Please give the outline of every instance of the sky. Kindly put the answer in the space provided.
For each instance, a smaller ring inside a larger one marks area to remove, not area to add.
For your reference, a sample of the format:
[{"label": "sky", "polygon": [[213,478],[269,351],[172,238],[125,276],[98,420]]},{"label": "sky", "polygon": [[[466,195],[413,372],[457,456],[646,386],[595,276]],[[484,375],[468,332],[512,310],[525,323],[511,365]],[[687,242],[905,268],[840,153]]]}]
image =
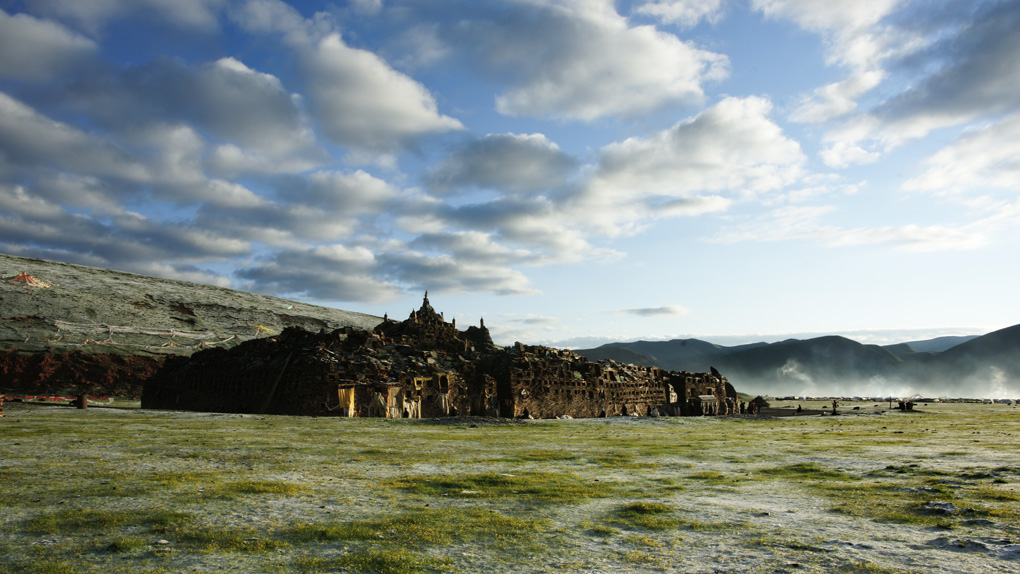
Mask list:
[{"label": "sky", "polygon": [[958,0],[355,0],[328,2],[259,0],[0,0],[0,252],[210,284],[400,319],[419,306],[426,289],[433,306],[463,329],[483,318],[495,341],[583,348],[609,342],[697,337],[724,345],[838,334],[866,343],[891,343],[949,335],[982,334],[1020,322],[1020,56],[1020,1]]}]

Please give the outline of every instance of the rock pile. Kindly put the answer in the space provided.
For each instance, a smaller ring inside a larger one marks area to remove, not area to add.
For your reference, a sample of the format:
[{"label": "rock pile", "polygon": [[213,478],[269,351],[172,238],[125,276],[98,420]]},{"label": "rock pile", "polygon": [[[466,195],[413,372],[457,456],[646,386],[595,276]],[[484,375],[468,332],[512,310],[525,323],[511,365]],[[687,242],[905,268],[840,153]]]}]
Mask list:
[{"label": "rock pile", "polygon": [[145,383],[142,408],[332,416],[434,417],[456,415],[519,417],[724,414],[736,412],[736,392],[720,374],[673,372],[606,361],[593,363],[569,351],[521,344],[506,348],[495,346],[483,322],[462,332],[433,309],[426,294],[422,306],[401,323],[387,318],[371,332],[351,327],[316,333],[289,327],[278,336],[248,341],[230,350],[212,349],[168,361],[162,370]]}]

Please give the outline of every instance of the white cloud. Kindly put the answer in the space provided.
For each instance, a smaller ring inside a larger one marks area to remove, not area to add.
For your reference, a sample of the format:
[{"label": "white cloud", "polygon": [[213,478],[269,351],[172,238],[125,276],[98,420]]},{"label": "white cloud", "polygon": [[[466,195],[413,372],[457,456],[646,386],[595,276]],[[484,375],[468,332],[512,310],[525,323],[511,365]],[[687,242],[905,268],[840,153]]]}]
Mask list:
[{"label": "white cloud", "polygon": [[723,16],[723,0],[649,0],[633,8],[632,13],[655,17],[666,23],[671,23],[687,28],[695,26],[703,19],[716,24]]},{"label": "white cloud", "polygon": [[632,138],[606,146],[601,152],[596,173],[583,192],[574,197],[571,207],[583,213],[588,225],[608,234],[629,233],[643,221],[667,215],[696,214],[725,209],[730,201],[714,194],[725,193],[746,197],[779,189],[794,182],[803,175],[802,165],[805,159],[797,143],[783,135],[780,127],[767,118],[772,105],[761,97],[728,98],[691,119],[646,138]]},{"label": "white cloud", "polygon": [[324,133],[338,144],[372,152],[391,153],[427,134],[464,129],[458,120],[438,113],[435,101],[424,87],[407,76],[396,71],[373,53],[347,46],[337,34],[332,34],[319,41],[307,58],[309,90],[320,125]]},{"label": "white cloud", "polygon": [[104,129],[127,145],[137,145],[139,154],[168,169],[162,175],[201,179],[206,168],[220,175],[234,176],[245,173],[274,173],[304,171],[319,165],[328,158],[317,144],[315,134],[299,97],[287,91],[277,77],[251,69],[237,59],[227,57],[195,67],[189,67],[178,61],[160,59],[140,66],[86,76],[53,96],[67,108],[88,116],[93,124]]},{"label": "white cloud", "polygon": [[97,48],[94,42],[55,23],[38,19],[26,14],[9,15],[0,9],[0,76],[20,80],[44,80],[55,76],[94,57]]},{"label": "white cloud", "polygon": [[182,224],[169,224],[127,212],[114,213],[110,218],[99,218],[87,213],[74,213],[57,204],[33,193],[31,189],[20,186],[0,185],[0,241],[27,245],[41,251],[69,251],[91,254],[91,263],[122,269],[135,269],[157,261],[187,263],[247,255],[251,248],[247,242],[213,231]]},{"label": "white cloud", "polygon": [[302,48],[310,45],[332,31],[332,24],[324,14],[316,14],[317,19],[307,20],[294,8],[279,0],[247,0],[242,3],[235,5],[229,13],[230,19],[251,33],[280,34],[288,46]]},{"label": "white cloud", "polygon": [[350,173],[331,171],[317,171],[307,176],[308,188],[298,195],[288,196],[290,200],[325,209],[339,215],[343,214],[352,215],[377,212],[383,209],[389,201],[403,201],[403,195],[388,183],[361,170]]},{"label": "white cloud", "polygon": [[429,251],[444,252],[450,254],[459,261],[481,264],[496,265],[510,265],[535,259],[530,251],[520,249],[514,250],[496,242],[492,234],[476,231],[461,231],[449,233],[433,233],[421,235],[411,242],[409,246],[414,249],[422,252]]},{"label": "white cloud", "polygon": [[508,244],[522,246],[528,250],[530,257],[521,263],[540,265],[592,259],[612,259],[620,256],[616,251],[594,247],[587,238],[593,231],[588,220],[577,217],[546,197],[537,196],[528,198],[504,197],[484,203],[466,205],[454,208],[441,206],[434,214],[444,227],[490,232],[499,240]]},{"label": "white cloud", "polygon": [[829,247],[846,247],[887,244],[898,250],[910,252],[928,252],[970,250],[987,244],[989,235],[986,223],[980,221],[954,225],[926,225],[907,224],[895,226],[865,227],[843,227],[824,223],[822,218],[836,211],[836,206],[788,206],[773,210],[762,216],[746,222],[731,222],[726,231],[706,239],[711,243],[729,244],[741,242],[769,242],[793,240],[816,242]]},{"label": "white cloud", "polygon": [[878,70],[868,70],[854,73],[846,79],[817,88],[810,97],[805,98],[804,102],[790,115],[790,119],[795,122],[812,123],[820,123],[852,113],[858,108],[857,98],[879,85],[886,75],[884,71]]},{"label": "white cloud", "polygon": [[[474,254],[524,265],[539,265],[582,260],[617,260],[621,253],[594,244],[600,238],[634,234],[660,219],[725,211],[733,201],[723,195],[749,197],[783,188],[802,178],[804,157],[797,143],[783,136],[781,129],[767,118],[770,102],[759,98],[728,98],[702,114],[645,138],[633,138],[603,147],[596,165],[583,169],[543,136],[491,135],[454,152],[430,177],[436,190],[481,187],[496,194],[495,198],[454,207],[437,201],[416,203],[408,212],[413,212],[414,231],[426,234],[412,245],[442,246],[461,259],[476,259],[463,250],[469,239],[475,246]],[[562,182],[570,182],[558,190],[541,188],[542,183],[554,188]]]},{"label": "white cloud", "polygon": [[83,174],[110,177],[131,181],[146,181],[150,178],[147,170],[125,151],[109,141],[81,131],[67,124],[50,119],[0,91],[0,155],[20,169],[52,169],[72,171]]},{"label": "white cloud", "polygon": [[[887,45],[875,61],[897,72],[889,96],[825,135],[826,146],[821,155],[828,165],[839,167],[871,161],[892,149],[941,129],[990,119],[1020,107],[1020,93],[1015,88],[1013,79],[1020,74],[1020,41],[1014,31],[1020,24],[1020,5],[1007,2],[979,2],[974,4],[952,4],[942,9],[956,9],[951,18],[941,18],[937,9],[932,16],[922,5],[905,5],[913,10],[897,13],[896,21],[886,32]],[[835,96],[826,101],[824,97],[801,108],[794,116],[800,119],[829,119],[842,102],[838,96],[861,91],[853,86],[837,86]]]},{"label": "white cloud", "polygon": [[927,167],[923,173],[903,183],[901,189],[909,191],[960,192],[973,191],[984,193],[994,189],[1005,190],[1014,194],[1020,187],[1020,113],[1015,113],[1000,121],[964,135],[951,145],[937,152],[924,162]]},{"label": "white cloud", "polygon": [[588,121],[614,116],[635,117],[670,106],[685,106],[702,103],[704,95],[702,84],[728,76],[729,62],[725,56],[698,47],[648,25],[631,26],[615,9],[612,2],[524,2],[513,2],[513,11],[497,6],[481,7],[469,2],[470,9],[438,13],[416,12],[423,19],[439,19],[439,35],[481,73],[506,88],[496,99],[497,110],[506,115],[548,117]]},{"label": "white cloud", "polygon": [[110,21],[131,16],[140,16],[155,21],[166,22],[177,27],[190,30],[211,30],[218,27],[218,12],[226,5],[228,0],[131,0],[126,2],[119,0],[33,0],[31,8],[40,13],[50,15],[76,23],[91,33],[96,34]]},{"label": "white cloud", "polygon": [[688,315],[691,311],[685,307],[677,305],[670,305],[659,307],[626,309],[618,311],[617,313],[642,317],[682,316]]},{"label": "white cloud", "polygon": [[808,30],[823,32],[860,30],[876,24],[889,14],[898,5],[906,0],[870,0],[866,2],[818,2],[814,0],[752,0],[752,6],[770,17],[789,19]]},{"label": "white cloud", "polygon": [[360,14],[373,15],[377,14],[382,8],[383,0],[350,0],[353,9]]},{"label": "white cloud", "polygon": [[378,261],[372,252],[362,247],[334,244],[310,248],[300,248],[281,251],[268,258],[238,271],[239,276],[251,282],[247,287],[253,290],[281,296],[329,301],[347,301],[384,302],[396,299],[400,293],[399,289],[391,283],[376,278]]},{"label": "white cloud", "polygon": [[491,134],[473,141],[456,151],[435,168],[428,177],[429,187],[433,192],[446,193],[465,188],[492,188],[507,193],[523,193],[552,190],[565,185],[578,166],[578,162],[541,134],[520,135],[516,134]]},{"label": "white cloud", "polygon": [[811,0],[753,0],[751,5],[768,17],[792,21],[804,29],[819,34],[827,44],[827,63],[851,68],[848,78],[816,88],[791,115],[792,121],[813,123],[824,122],[854,112],[858,106],[857,100],[880,84],[888,75],[882,66],[896,52],[916,48],[916,37],[905,30],[899,30],[882,24],[883,20],[893,13],[906,0],[877,0],[866,2],[819,2]]},{"label": "white cloud", "polygon": [[383,253],[379,257],[385,274],[399,281],[413,291],[429,290],[436,293],[485,293],[501,295],[521,295],[538,293],[530,284],[529,279],[521,272],[505,266],[461,261],[450,255],[429,256],[413,251]]},{"label": "white cloud", "polygon": [[194,106],[191,114],[216,134],[271,157],[282,157],[310,153],[314,148],[314,136],[296,102],[296,96],[289,94],[275,76],[253,70],[231,56],[203,66],[186,87],[189,92],[189,106]]},{"label": "white cloud", "polygon": [[312,113],[321,132],[335,143],[351,150],[356,161],[366,161],[370,154],[375,154],[375,163],[393,163],[392,154],[413,146],[420,138],[432,134],[465,129],[457,119],[439,113],[435,99],[423,85],[393,68],[380,56],[370,51],[349,46],[335,29],[335,25],[327,14],[319,13],[307,20],[294,9],[278,0],[249,0],[231,13],[233,19],[249,31],[281,35],[285,46],[292,50],[300,63]]}]

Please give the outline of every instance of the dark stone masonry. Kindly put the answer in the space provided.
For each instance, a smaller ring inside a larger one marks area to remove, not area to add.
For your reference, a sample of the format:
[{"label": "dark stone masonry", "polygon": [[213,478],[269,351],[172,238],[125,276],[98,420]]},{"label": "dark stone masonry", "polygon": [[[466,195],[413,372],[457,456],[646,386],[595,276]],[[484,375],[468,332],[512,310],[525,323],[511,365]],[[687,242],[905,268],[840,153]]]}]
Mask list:
[{"label": "dark stone masonry", "polygon": [[347,327],[331,332],[314,333],[290,327],[277,336],[247,341],[230,350],[212,349],[169,359],[162,369],[144,383],[142,408],[217,412],[321,416],[440,417],[456,415],[547,418],[560,417],[722,415],[741,412],[736,391],[718,372],[706,373],[672,372],[608,361],[591,362],[567,350],[517,344],[505,348],[494,345],[483,321],[462,331],[433,309],[426,294],[422,306],[401,323],[388,319],[371,331]]}]

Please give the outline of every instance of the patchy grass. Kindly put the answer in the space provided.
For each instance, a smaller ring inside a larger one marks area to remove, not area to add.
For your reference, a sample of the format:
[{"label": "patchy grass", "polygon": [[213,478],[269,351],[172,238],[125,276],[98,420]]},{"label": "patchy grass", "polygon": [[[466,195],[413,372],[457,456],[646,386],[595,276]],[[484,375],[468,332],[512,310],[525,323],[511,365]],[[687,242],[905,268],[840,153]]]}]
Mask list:
[{"label": "patchy grass", "polygon": [[244,481],[231,482],[217,485],[204,491],[207,496],[226,498],[235,498],[240,496],[251,495],[294,496],[309,493],[310,489],[304,485],[287,482],[275,481],[244,480]]},{"label": "patchy grass", "polygon": [[616,525],[629,528],[638,528],[648,530],[669,530],[678,528],[681,522],[674,514],[672,506],[657,502],[633,502],[616,509],[611,521]]},{"label": "patchy grass", "polygon": [[406,547],[424,548],[485,541],[497,548],[509,548],[529,544],[545,526],[545,520],[527,520],[504,515],[496,512],[469,508],[457,508],[435,509],[427,508],[388,518],[313,524],[295,526],[281,533],[283,538],[294,543],[368,540]]},{"label": "patchy grass", "polygon": [[[880,572],[909,571],[921,546],[935,571],[949,574],[960,549],[928,544],[946,528],[964,545],[977,536],[990,550],[966,556],[974,572],[1001,569],[995,541],[1012,540],[1020,526],[1020,472],[1005,445],[1020,443],[1016,410],[973,405],[932,406],[927,413],[776,419],[676,418],[539,421],[513,425],[453,424],[448,421],[308,418],[130,411],[56,409],[14,405],[0,424],[0,573],[276,572],[480,572],[717,570],[726,571]],[[888,550],[866,562],[855,544],[881,539]],[[928,502],[951,502],[957,511],[943,514],[931,511]]]},{"label": "patchy grass", "polygon": [[609,484],[585,480],[573,473],[567,472],[549,472],[528,471],[519,473],[490,473],[459,475],[419,475],[387,481],[387,485],[415,494],[432,497],[443,496],[461,498],[510,499],[534,502],[569,504],[593,498],[603,498],[613,495],[616,489]]},{"label": "patchy grass", "polygon": [[784,479],[796,481],[823,481],[828,482],[837,481],[844,482],[861,480],[857,476],[838,470],[827,468],[817,463],[811,462],[802,462],[771,468],[758,469],[758,474],[775,479]]},{"label": "patchy grass", "polygon": [[47,535],[105,531],[127,527],[145,527],[153,531],[169,528],[175,528],[194,522],[194,515],[162,509],[142,510],[98,510],[86,508],[67,508],[58,511],[41,513],[26,521],[21,527],[27,532]]},{"label": "patchy grass", "polygon": [[293,561],[294,571],[307,573],[334,572],[362,572],[380,574],[415,574],[431,572],[446,572],[450,563],[450,559],[427,556],[408,550],[396,548],[383,550],[360,550],[331,558],[311,557],[302,557]]},{"label": "patchy grass", "polygon": [[716,471],[700,471],[702,472],[693,473],[686,476],[687,479],[698,481],[706,485],[717,486],[728,486],[733,487],[745,484],[749,480],[746,476],[738,475],[734,473],[727,473]]}]

